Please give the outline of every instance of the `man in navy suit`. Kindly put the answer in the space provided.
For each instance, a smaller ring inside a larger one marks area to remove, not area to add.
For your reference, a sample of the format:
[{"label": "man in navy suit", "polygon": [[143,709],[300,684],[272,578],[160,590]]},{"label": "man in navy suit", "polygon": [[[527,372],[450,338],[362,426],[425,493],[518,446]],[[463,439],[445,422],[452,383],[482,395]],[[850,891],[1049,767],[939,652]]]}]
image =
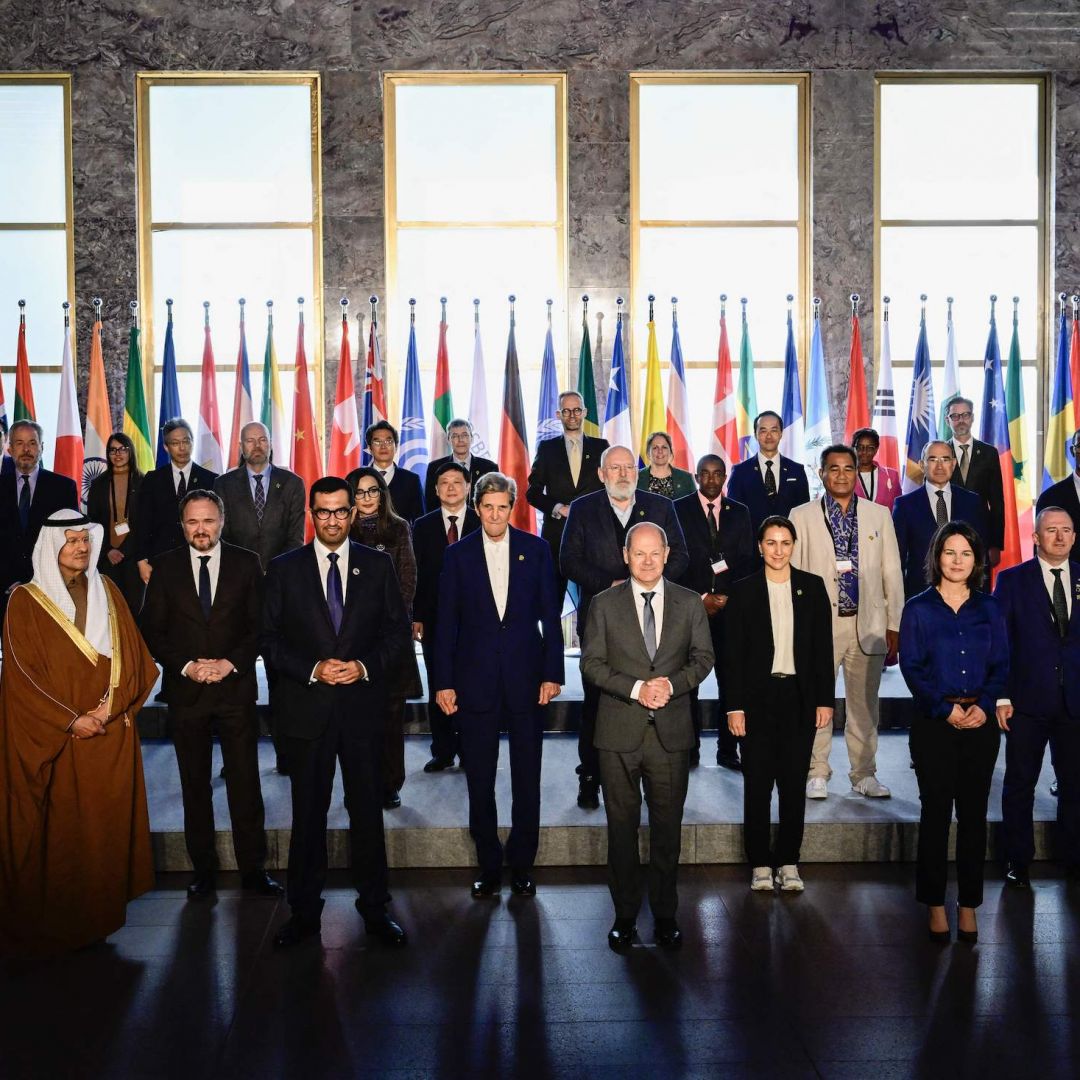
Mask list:
[{"label": "man in navy suit", "polygon": [[428,468],[424,488],[424,506],[433,510],[438,506],[436,484],[441,466],[449,462],[454,462],[465,468],[470,488],[474,490],[480,477],[488,473],[498,471],[498,464],[494,461],[472,452],[472,446],[474,435],[471,423],[467,419],[455,418],[447,425],[447,436],[451,449],[451,454],[432,460]]},{"label": "man in navy suit", "polygon": [[925,563],[932,539],[939,526],[949,521],[962,520],[971,525],[986,544],[987,540],[987,514],[982,498],[975,493],[953,485],[951,479],[957,462],[950,442],[936,441],[927,444],[923,451],[922,466],[926,480],[922,487],[899,497],[893,506],[893,519],[904,577],[905,600],[927,589]]},{"label": "man in navy suit", "polygon": [[[578,632],[584,649],[589,605],[594,596],[626,579],[627,573],[623,552],[626,534],[633,524],[648,522],[661,526],[671,547],[663,576],[677,582],[687,569],[689,559],[683,532],[671,500],[637,488],[637,457],[625,446],[611,446],[601,453],[598,473],[604,489],[576,498],[571,505],[560,547],[560,567],[563,576],[579,585]],[[594,685],[586,682],[579,735],[579,781],[578,806],[586,810],[599,808],[599,757],[593,741],[601,691]]]},{"label": "man in navy suit", "polygon": [[51,514],[60,509],[78,509],[78,493],[74,480],[42,468],[43,429],[36,421],[22,420],[12,424],[9,434],[11,469],[0,475],[0,620],[6,608],[7,595],[16,584],[30,581],[33,576],[32,553],[43,523]]},{"label": "man in navy suit", "polygon": [[1076,470],[1066,478],[1043,491],[1036,502],[1036,513],[1048,507],[1060,507],[1070,514],[1075,532],[1080,532],[1080,430],[1073,435],[1070,446],[1073,459],[1076,463]]},{"label": "man in navy suit", "polygon": [[408,469],[402,469],[394,462],[398,446],[398,432],[387,420],[381,420],[369,426],[365,432],[365,443],[372,458],[372,466],[380,472],[387,484],[395,512],[411,524],[425,513],[425,506],[419,476]]},{"label": "man in navy suit", "polygon": [[308,500],[316,539],[273,560],[267,573],[262,625],[263,650],[278,671],[277,699],[281,737],[291,784],[293,815],[289,853],[287,896],[292,915],[275,936],[275,947],[286,948],[319,934],[328,861],[326,829],[337,759],[341,759],[345,806],[350,820],[351,867],[358,895],[355,903],[368,933],[392,945],[404,945],[406,933],[388,914],[387,865],[383,825],[382,746],[388,682],[410,640],[409,623],[390,555],[348,540],[355,511],[350,486],[340,477],[326,477],[312,484]]},{"label": "man in navy suit", "polygon": [[552,558],[546,541],[508,526],[517,491],[515,480],[495,471],[478,480],[475,501],[482,528],[446,549],[440,588],[434,671],[431,676],[438,705],[447,716],[458,714],[469,794],[471,834],[476,844],[480,875],[471,888],[474,897],[491,897],[500,891],[504,851],[498,835],[495,787],[501,728],[508,732],[512,791],[512,826],[504,855],[512,870],[511,887],[516,895],[534,895],[533,866],[539,842],[540,776],[544,726],[542,708],[561,692],[564,675],[562,638]]},{"label": "man in navy suit", "polygon": [[1070,877],[1080,877],[1080,565],[1069,558],[1076,535],[1070,514],[1059,507],[1046,507],[1036,517],[1036,558],[1000,572],[994,592],[1006,620],[1010,650],[1009,679],[1005,697],[997,701],[997,721],[1006,734],[1006,766],[1002,797],[1002,815],[1007,885],[1021,889],[1030,888],[1028,868],[1034,856],[1033,811],[1034,793],[1048,742],[1058,779],[1058,844]]},{"label": "man in navy suit", "polygon": [[[756,535],[762,521],[770,515],[789,516],[793,507],[809,502],[809,488],[805,467],[799,463],[780,454],[779,446],[783,430],[782,418],[774,411],[764,411],[754,419],[754,433],[760,449],[754,457],[733,466],[727,488],[728,498],[747,506],[750,515],[752,535]],[[760,566],[760,556],[755,552],[755,563]]]}]

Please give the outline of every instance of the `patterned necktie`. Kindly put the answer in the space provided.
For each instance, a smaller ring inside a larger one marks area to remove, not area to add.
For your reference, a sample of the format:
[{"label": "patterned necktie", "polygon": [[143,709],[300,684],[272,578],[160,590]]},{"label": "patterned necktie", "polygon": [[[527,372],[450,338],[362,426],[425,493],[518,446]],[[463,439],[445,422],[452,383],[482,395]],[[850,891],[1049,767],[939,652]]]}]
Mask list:
[{"label": "patterned necktie", "polygon": [[254,505],[257,519],[261,522],[264,513],[266,501],[266,496],[263,487],[263,476],[259,474],[254,477],[256,487],[254,497]]},{"label": "patterned necktie", "polygon": [[211,556],[199,556],[200,565],[199,576],[199,598],[205,620],[209,621],[212,607],[212,599],[211,580],[208,565]]},{"label": "patterned necktie", "polygon": [[716,517],[716,505],[713,503],[708,503],[708,520],[710,536],[710,553],[714,555],[718,552],[718,525]]},{"label": "patterned necktie", "polygon": [[343,615],[343,597],[342,582],[337,563],[339,558],[338,553],[332,552],[327,555],[331,565],[327,575],[327,603],[332,624],[336,635],[340,631]]},{"label": "patterned necktie", "polygon": [[184,472],[181,470],[179,481],[177,485],[176,492],[178,501],[184,497],[187,491],[187,484]]},{"label": "patterned necktie", "polygon": [[654,659],[657,651],[656,628],[655,614],[651,602],[655,592],[643,592],[642,596],[644,603],[643,634],[645,647],[650,660]]},{"label": "patterned necktie", "polygon": [[961,448],[959,467],[962,479],[966,483],[968,475],[969,462],[968,455],[969,447],[965,443]]},{"label": "patterned necktie", "polygon": [[766,472],[764,480],[764,484],[767,496],[775,496],[777,493],[776,480],[773,470],[773,462],[770,460],[766,460]]},{"label": "patterned necktie", "polygon": [[20,476],[22,483],[19,494],[18,505],[21,529],[24,532],[28,531],[31,502],[31,494],[28,474],[24,474]]},{"label": "patterned necktie", "polygon": [[447,533],[447,541],[448,545],[457,542],[459,535],[457,525],[458,516],[454,515],[449,515],[448,520],[450,524]]},{"label": "patterned necktie", "polygon": [[935,514],[936,520],[938,527],[947,524],[949,520],[948,511],[944,498],[944,492],[940,489],[937,493],[937,502]]},{"label": "patterned necktie", "polygon": [[1054,580],[1052,599],[1054,616],[1059,636],[1063,638],[1067,637],[1069,616],[1067,603],[1062,578],[1063,569],[1051,569]]}]

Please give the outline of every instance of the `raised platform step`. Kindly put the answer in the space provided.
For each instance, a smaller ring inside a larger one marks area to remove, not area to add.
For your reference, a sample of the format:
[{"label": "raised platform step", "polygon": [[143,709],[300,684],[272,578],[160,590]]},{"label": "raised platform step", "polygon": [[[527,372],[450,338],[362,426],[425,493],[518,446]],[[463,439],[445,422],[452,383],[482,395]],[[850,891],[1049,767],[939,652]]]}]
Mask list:
[{"label": "raised platform step", "polygon": [[[917,842],[919,805],[915,776],[909,765],[907,737],[897,732],[881,736],[877,775],[894,793],[890,800],[870,800],[852,793],[846,774],[847,754],[842,736],[834,738],[831,758],[834,770],[828,800],[808,802],[803,862],[878,862],[913,861]],[[475,865],[474,847],[467,829],[468,812],[465,776],[459,768],[428,775],[421,769],[428,758],[428,739],[413,736],[406,741],[407,780],[400,809],[385,813],[388,855],[391,867],[467,867]],[[545,741],[538,865],[604,865],[607,859],[606,821],[603,810],[582,812],[576,805],[576,739],[553,734]],[[692,772],[684,819],[682,861],[689,864],[742,863],[742,775],[715,766],[715,740],[707,737],[702,747],[702,764]],[[160,871],[190,870],[184,845],[182,811],[175,755],[169,742],[150,740],[143,744],[156,868]],[[286,866],[291,815],[289,781],[275,772],[272,745],[262,740],[260,754],[270,867]],[[1048,794],[1052,773],[1047,760],[1035,799],[1036,859],[1052,858],[1050,823],[1056,816],[1056,800]],[[220,862],[224,869],[235,869],[224,782],[217,777],[221,757],[215,747],[214,800]],[[348,865],[347,825],[339,776],[329,817],[330,866],[340,868]],[[510,821],[510,783],[505,739],[495,788],[501,821]],[[999,758],[990,798],[990,822],[999,822],[1004,753]],[[988,853],[997,855],[997,829],[992,827]],[[642,831],[642,851],[647,855],[647,832]]]}]

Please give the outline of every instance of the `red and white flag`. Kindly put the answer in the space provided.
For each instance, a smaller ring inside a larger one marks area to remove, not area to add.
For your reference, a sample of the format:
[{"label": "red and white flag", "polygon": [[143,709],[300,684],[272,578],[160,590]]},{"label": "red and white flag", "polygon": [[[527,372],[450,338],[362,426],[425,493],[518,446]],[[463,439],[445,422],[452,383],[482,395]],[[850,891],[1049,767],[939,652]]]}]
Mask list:
[{"label": "red and white flag", "polygon": [[851,446],[854,431],[870,426],[870,416],[866,388],[866,379],[861,339],[861,335],[857,304],[859,299],[857,294],[852,294],[852,326],[848,394],[848,408],[845,429],[844,442]]},{"label": "red and white flag", "polygon": [[[314,482],[323,476],[321,449],[313,411],[304,340],[303,308],[299,313],[294,392],[293,431],[291,469],[301,477],[306,493]],[[311,541],[315,535],[312,520],[309,514],[306,523],[306,541]]]},{"label": "red and white flag", "polygon": [[720,334],[714,400],[712,452],[717,454],[724,460],[727,473],[741,460],[736,419],[736,400],[734,391],[731,354],[726,319],[725,297],[721,297]]},{"label": "red and white flag", "polygon": [[221,426],[217,398],[216,374],[209,319],[209,304],[204,302],[205,317],[204,326],[204,348],[202,362],[200,403],[196,434],[195,459],[202,467],[219,474],[224,471],[224,455],[222,449]]},{"label": "red and white flag", "polygon": [[83,493],[83,437],[79,414],[74,366],[71,348],[70,328],[65,314],[64,341],[58,413],[54,450],[53,471],[71,478],[82,496]]},{"label": "red and white flag", "polygon": [[342,338],[337,377],[329,456],[328,471],[330,475],[344,478],[361,464],[361,432],[355,392],[346,302],[342,300]]}]

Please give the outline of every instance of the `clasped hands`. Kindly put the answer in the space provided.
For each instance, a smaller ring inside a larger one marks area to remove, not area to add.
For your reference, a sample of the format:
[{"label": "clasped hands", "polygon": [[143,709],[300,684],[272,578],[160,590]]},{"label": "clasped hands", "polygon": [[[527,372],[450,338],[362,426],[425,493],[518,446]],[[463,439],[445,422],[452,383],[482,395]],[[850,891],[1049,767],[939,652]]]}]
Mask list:
[{"label": "clasped hands", "polygon": [[638,694],[638,703],[648,709],[653,710],[665,707],[672,697],[671,685],[666,677],[656,677],[643,683]]},{"label": "clasped hands", "polygon": [[103,699],[94,709],[87,713],[79,716],[71,725],[70,730],[73,738],[82,740],[106,734],[106,725],[108,721],[108,714],[107,699]]},{"label": "clasped hands", "polygon": [[974,729],[986,724],[987,718],[985,711],[978,704],[973,704],[965,708],[954,702],[951,712],[947,718],[947,722],[952,726],[960,730]]},{"label": "clasped hands", "polygon": [[328,685],[349,685],[363,678],[365,674],[365,669],[359,661],[345,661],[334,659],[327,659],[318,663],[314,671],[314,678],[318,681]]},{"label": "clasped hands", "polygon": [[186,677],[200,683],[208,684],[220,682],[235,670],[235,666],[228,659],[213,659],[199,658],[188,665],[185,673]]}]

